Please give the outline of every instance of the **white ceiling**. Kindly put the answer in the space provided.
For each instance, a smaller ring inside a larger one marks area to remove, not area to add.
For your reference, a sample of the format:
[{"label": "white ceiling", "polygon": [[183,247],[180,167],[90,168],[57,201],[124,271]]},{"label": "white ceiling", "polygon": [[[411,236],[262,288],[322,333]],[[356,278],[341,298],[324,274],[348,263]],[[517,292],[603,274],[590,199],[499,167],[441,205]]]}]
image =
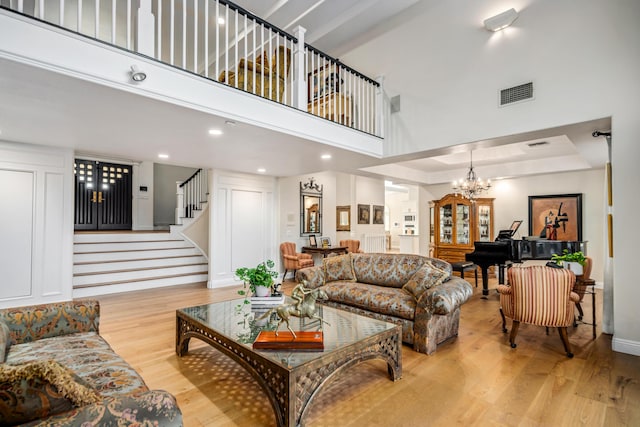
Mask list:
[{"label": "white ceiling", "polygon": [[[265,167],[270,175],[285,176],[311,173],[326,169],[382,176],[395,182],[438,184],[461,178],[466,172],[471,148],[477,173],[484,178],[515,176],[603,167],[607,157],[603,138],[592,138],[592,130],[610,130],[610,120],[606,119],[485,141],[471,141],[465,145],[389,159],[379,160],[345,150],[331,149],[322,144],[239,123],[229,127],[223,118],[125,92],[0,58],[0,139],[74,148],[78,153],[125,160],[159,160],[151,155],[179,144],[181,151],[172,150],[172,157],[166,163],[199,167],[227,168],[255,174],[257,165]],[[269,0],[257,1],[239,0],[237,4],[288,32],[297,24],[307,28],[306,41],[333,56],[343,53],[352,40],[361,39],[397,14],[414,4],[418,0]],[[224,137],[214,138],[205,132],[215,126],[225,129]],[[329,151],[334,157],[325,163],[318,158]],[[530,147],[529,142],[546,141],[546,145]]]}]

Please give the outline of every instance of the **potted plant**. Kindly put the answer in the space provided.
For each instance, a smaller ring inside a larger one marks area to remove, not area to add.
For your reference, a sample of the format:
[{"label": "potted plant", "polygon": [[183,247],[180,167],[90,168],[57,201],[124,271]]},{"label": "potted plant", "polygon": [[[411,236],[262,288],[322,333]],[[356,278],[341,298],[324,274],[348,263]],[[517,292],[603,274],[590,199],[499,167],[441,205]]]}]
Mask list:
[{"label": "potted plant", "polygon": [[568,249],[564,249],[562,255],[557,254],[553,254],[551,259],[558,264],[574,272],[574,274],[579,275],[583,274],[583,268],[586,262],[585,255],[581,251],[570,253]]},{"label": "potted plant", "polygon": [[249,301],[246,297],[248,296],[246,289],[248,284],[251,295],[260,296],[269,296],[274,282],[274,278],[278,277],[278,272],[272,269],[276,264],[271,260],[266,260],[268,261],[260,263],[254,268],[242,267],[235,270],[235,275],[238,279],[243,280],[244,284],[243,289],[239,290],[238,294],[245,296],[245,304],[249,303]]}]

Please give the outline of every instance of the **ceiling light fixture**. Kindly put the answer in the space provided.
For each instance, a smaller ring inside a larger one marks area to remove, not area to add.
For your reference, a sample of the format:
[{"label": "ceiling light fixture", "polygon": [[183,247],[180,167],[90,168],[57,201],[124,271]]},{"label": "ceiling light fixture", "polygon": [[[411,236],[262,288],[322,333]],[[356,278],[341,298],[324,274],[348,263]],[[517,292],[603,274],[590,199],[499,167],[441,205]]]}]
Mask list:
[{"label": "ceiling light fixture", "polygon": [[261,173],[265,173],[266,171],[266,169],[264,168],[259,168],[258,167],[257,172]]},{"label": "ceiling light fixture", "polygon": [[517,19],[519,15],[514,8],[512,8],[499,14],[484,20],[484,26],[488,31],[496,32],[508,27]]},{"label": "ceiling light fixture", "polygon": [[168,159],[169,157],[169,155],[168,154],[160,153],[162,154],[158,154],[158,157],[162,159]]},{"label": "ceiling light fixture", "polygon": [[211,129],[207,132],[211,135],[215,135],[215,136],[224,134],[223,133],[222,130],[218,129]]},{"label": "ceiling light fixture", "polygon": [[488,190],[491,186],[490,179],[485,183],[479,178],[477,176],[473,168],[472,157],[472,150],[470,153],[470,167],[465,180],[453,181],[452,188],[456,194],[460,194],[464,197],[472,201],[480,194]]},{"label": "ceiling light fixture", "polygon": [[333,157],[329,154],[324,154],[320,157],[324,160],[327,160],[332,158]]},{"label": "ceiling light fixture", "polygon": [[138,69],[137,65],[132,65],[130,74],[131,78],[134,82],[140,82],[144,81],[147,77],[146,73]]},{"label": "ceiling light fixture", "polygon": [[217,21],[219,25],[224,25],[225,23],[225,19],[221,17],[219,17]]}]

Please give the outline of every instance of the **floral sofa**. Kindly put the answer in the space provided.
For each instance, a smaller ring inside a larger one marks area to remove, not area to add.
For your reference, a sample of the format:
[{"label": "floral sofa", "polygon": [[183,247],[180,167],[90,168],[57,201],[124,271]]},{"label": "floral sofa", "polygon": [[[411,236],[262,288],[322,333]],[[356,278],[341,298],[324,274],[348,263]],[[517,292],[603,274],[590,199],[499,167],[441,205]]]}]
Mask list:
[{"label": "floral sofa", "polygon": [[324,304],[379,319],[400,324],[402,328],[403,342],[411,344],[416,351],[429,354],[436,350],[437,345],[458,334],[460,307],[472,294],[472,288],[469,283],[451,274],[451,266],[445,260],[405,254],[353,253],[345,255],[325,258],[322,265],[299,270],[296,275],[297,282],[306,281],[309,288],[323,287],[329,298]]},{"label": "floral sofa", "polygon": [[98,301],[71,301],[0,310],[0,425],[59,426],[182,426],[182,416],[174,397],[165,391],[149,390],[140,375],[110,348],[109,344],[98,334],[100,309]]}]

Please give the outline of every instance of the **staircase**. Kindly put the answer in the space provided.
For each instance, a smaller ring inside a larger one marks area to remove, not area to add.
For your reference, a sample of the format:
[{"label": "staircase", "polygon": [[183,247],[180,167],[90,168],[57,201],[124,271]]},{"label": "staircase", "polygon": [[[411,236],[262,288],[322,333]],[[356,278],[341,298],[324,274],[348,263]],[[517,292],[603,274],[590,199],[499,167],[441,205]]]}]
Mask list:
[{"label": "staircase", "polygon": [[177,233],[163,232],[81,232],[74,234],[73,298],[76,298],[168,286],[204,282],[208,280],[208,261],[195,246],[182,238]]}]

